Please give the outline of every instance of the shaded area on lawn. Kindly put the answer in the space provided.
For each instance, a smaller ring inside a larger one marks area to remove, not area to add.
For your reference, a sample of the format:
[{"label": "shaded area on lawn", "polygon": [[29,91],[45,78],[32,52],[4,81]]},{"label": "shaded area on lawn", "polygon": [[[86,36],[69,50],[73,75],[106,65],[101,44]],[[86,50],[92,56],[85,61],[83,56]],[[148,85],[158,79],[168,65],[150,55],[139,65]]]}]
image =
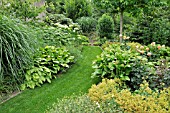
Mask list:
[{"label": "shaded area on lawn", "polygon": [[27,90],[23,91],[23,93],[0,105],[0,113],[41,113],[43,112],[57,100],[57,98],[61,99],[65,96],[70,96],[74,94],[85,93],[86,93],[91,86],[93,84],[98,82],[100,80],[96,79],[91,79],[91,74],[93,70],[92,67],[92,62],[96,57],[98,55],[101,53],[101,49],[99,47],[87,46],[83,48],[82,57],[83,58],[78,59],[78,60],[67,72],[62,74],[59,78],[52,80],[52,84],[45,84],[41,87],[36,87],[36,89],[32,90]]}]

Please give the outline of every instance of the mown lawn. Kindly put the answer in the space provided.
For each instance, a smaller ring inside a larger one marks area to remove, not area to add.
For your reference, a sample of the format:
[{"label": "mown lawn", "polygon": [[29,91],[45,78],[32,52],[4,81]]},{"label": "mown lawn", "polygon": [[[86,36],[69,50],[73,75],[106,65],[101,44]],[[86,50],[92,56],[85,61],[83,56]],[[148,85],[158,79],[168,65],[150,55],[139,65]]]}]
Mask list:
[{"label": "mown lawn", "polygon": [[92,62],[96,57],[98,55],[101,53],[101,48],[97,47],[88,46],[83,48],[82,58],[78,59],[78,60],[67,72],[62,74],[59,78],[53,80],[51,84],[45,84],[41,87],[37,87],[33,90],[26,90],[22,92],[22,93],[15,97],[0,105],[0,113],[42,113],[58,99],[60,99],[64,97],[65,96],[70,96],[74,94],[86,93],[91,86],[93,84],[98,82],[100,80],[96,79],[91,79],[92,67],[91,68]]}]

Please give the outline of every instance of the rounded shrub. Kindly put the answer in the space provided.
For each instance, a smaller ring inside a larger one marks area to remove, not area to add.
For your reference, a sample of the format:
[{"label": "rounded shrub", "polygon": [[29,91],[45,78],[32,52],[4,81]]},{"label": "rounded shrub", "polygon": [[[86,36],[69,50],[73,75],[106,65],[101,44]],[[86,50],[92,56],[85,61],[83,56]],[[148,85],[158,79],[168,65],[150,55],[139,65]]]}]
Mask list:
[{"label": "rounded shrub", "polygon": [[97,20],[91,17],[81,17],[81,18],[77,20],[78,24],[81,26],[82,32],[87,33],[94,31],[96,31],[97,21]]},{"label": "rounded shrub", "polygon": [[112,36],[114,29],[114,23],[112,17],[106,14],[103,14],[101,18],[99,18],[97,27],[98,33],[101,38],[105,37],[110,38],[112,38]]}]

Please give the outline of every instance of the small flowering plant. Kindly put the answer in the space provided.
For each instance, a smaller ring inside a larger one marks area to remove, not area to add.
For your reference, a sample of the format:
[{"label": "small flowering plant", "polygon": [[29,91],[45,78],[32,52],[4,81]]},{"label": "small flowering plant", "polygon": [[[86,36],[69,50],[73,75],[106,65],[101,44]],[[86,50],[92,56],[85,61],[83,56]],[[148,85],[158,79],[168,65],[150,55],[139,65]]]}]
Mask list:
[{"label": "small flowering plant", "polygon": [[157,43],[153,42],[147,46],[136,46],[137,53],[138,51],[142,56],[146,56],[147,57],[149,61],[155,62],[159,60],[161,58],[163,58],[170,57],[170,48],[169,47],[165,47],[165,45],[155,44]]}]

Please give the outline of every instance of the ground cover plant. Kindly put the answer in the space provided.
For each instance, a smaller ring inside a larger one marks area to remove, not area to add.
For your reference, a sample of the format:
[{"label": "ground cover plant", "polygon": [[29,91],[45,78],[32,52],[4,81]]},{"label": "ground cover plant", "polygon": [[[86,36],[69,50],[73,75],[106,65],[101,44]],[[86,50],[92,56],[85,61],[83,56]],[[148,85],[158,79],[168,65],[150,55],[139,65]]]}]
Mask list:
[{"label": "ground cover plant", "polygon": [[123,113],[123,110],[120,108],[119,108],[118,104],[115,103],[114,100],[109,100],[104,102],[104,101],[100,103],[91,101],[89,97],[85,94],[86,95],[74,96],[70,97],[66,97],[60,100],[50,108],[45,112],[48,113],[65,113],[63,112],[68,113],[70,112],[75,113],[98,113],[105,112],[109,113],[112,112],[119,113]]}]

